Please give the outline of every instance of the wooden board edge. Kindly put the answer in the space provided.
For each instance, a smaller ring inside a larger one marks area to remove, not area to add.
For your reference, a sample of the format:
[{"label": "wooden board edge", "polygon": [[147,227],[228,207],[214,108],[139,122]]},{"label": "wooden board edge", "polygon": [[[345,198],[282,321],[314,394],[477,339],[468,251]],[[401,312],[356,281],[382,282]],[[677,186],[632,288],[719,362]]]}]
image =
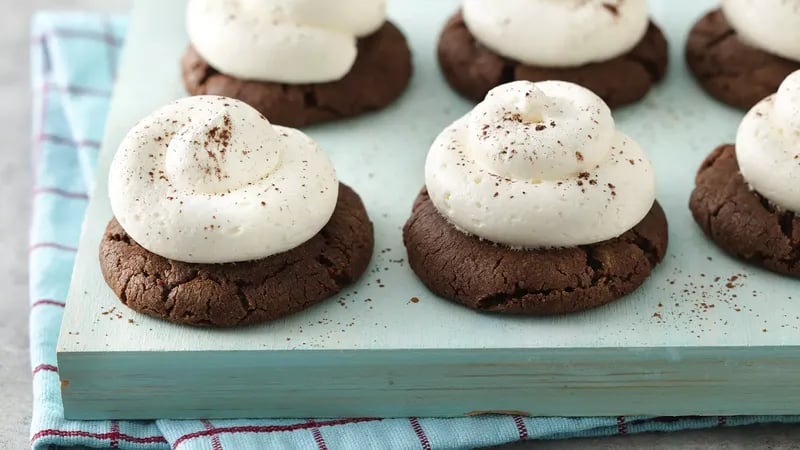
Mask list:
[{"label": "wooden board edge", "polygon": [[338,352],[175,352],[152,355],[129,353],[59,354],[66,417],[77,419],[229,418],[376,417],[456,417],[493,412],[549,416],[800,414],[800,386],[795,382],[800,374],[800,347],[741,347],[737,348],[579,349],[442,351],[438,350]]}]

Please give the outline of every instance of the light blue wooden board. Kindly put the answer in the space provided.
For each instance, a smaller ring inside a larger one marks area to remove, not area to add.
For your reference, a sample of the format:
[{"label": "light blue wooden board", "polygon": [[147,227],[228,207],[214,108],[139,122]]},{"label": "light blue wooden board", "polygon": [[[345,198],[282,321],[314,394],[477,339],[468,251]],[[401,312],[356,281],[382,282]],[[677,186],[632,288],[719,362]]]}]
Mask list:
[{"label": "light blue wooden board", "polygon": [[678,355],[671,349],[592,349],[372,351],[367,357],[358,351],[332,352],[328,351],[226,352],[200,357],[190,352],[145,354],[122,352],[112,355],[83,355],[74,359],[69,370],[74,380],[64,391],[65,413],[72,418],[105,418],[138,419],[154,418],[321,417],[431,417],[468,415],[488,411],[517,411],[522,414],[569,416],[783,414],[797,413],[800,387],[796,381],[800,375],[795,350],[738,348],[730,352],[713,349],[695,349]]},{"label": "light blue wooden board", "polygon": [[[182,1],[139,0],[136,5],[99,164],[99,172],[84,228],[58,347],[61,377],[71,383],[63,392],[68,415],[79,417],[155,417],[161,415],[192,417],[192,411],[213,410],[216,417],[250,415],[315,415],[314,403],[305,403],[321,380],[303,376],[305,370],[281,372],[296,389],[297,401],[291,407],[271,405],[260,409],[235,387],[264,378],[257,368],[278,365],[287,358],[299,358],[307,368],[347,353],[338,370],[353,385],[384,393],[359,397],[362,415],[457,415],[474,409],[499,409],[496,403],[540,400],[532,410],[542,414],[614,414],[606,405],[619,394],[597,388],[594,401],[563,403],[540,386],[521,392],[479,390],[468,384],[457,387],[476,394],[472,398],[456,390],[431,404],[425,395],[401,404],[389,401],[396,392],[384,380],[392,373],[404,373],[431,391],[449,384],[438,372],[468,364],[466,349],[478,349],[479,366],[492,367],[516,349],[521,361],[536,362],[521,373],[546,373],[540,359],[563,361],[550,379],[557,394],[560,381],[580,379],[582,364],[597,365],[597,384],[633,385],[636,378],[613,378],[617,366],[680,390],[659,403],[633,396],[631,403],[652,407],[649,412],[680,413],[678,398],[703,400],[702,393],[708,394],[705,412],[767,412],[785,397],[777,391],[788,379],[768,370],[718,383],[719,395],[693,385],[681,391],[679,380],[705,380],[726,375],[729,360],[751,365],[780,351],[784,373],[796,373],[800,366],[800,306],[795,294],[796,281],[745,265],[722,254],[704,238],[692,220],[687,205],[696,167],[717,144],[732,141],[742,113],[719,105],[702,93],[687,73],[683,60],[683,45],[690,26],[714,1],[651,1],[653,13],[671,43],[671,65],[667,79],[640,104],[614,112],[620,129],[639,141],[654,161],[659,179],[658,197],[670,222],[670,248],[666,260],[640,290],[621,301],[583,314],[551,318],[500,317],[473,312],[430,295],[408,269],[400,231],[423,180],[423,162],[430,143],[445,126],[469,110],[470,104],[456,96],[442,80],[435,61],[435,43],[444,21],[458,6],[455,0],[391,0],[390,17],[405,31],[414,51],[415,76],[406,95],[392,107],[370,116],[305,130],[331,154],[341,179],[361,193],[376,227],[376,251],[368,275],[340,296],[273,324],[233,330],[204,330],[171,325],[124,309],[102,280],[96,254],[102,232],[111,215],[106,188],[107,167],[120,140],[130,126],[157,107],[184,94],[177,63],[186,45]],[[404,368],[428,351],[436,351],[432,369],[413,374]],[[208,380],[225,378],[227,364],[250,366],[237,377],[210,387]],[[363,366],[376,367],[383,377],[347,378],[346,372]],[[770,391],[760,403],[734,396],[749,381],[752,392]],[[354,414],[350,407],[331,399],[326,415]],[[246,404],[238,409],[210,407],[219,396]],[[660,374],[648,368],[649,355],[657,355],[670,370]],[[119,368],[141,368],[163,382],[148,384],[133,371]],[[147,403],[160,388],[182,393]],[[192,367],[198,378],[187,382],[177,369]],[[91,392],[101,384],[115,394],[101,399]],[[502,373],[483,372],[502,385]],[[266,399],[275,392],[265,385]],[[178,385],[193,386],[188,390],[175,390]]]}]

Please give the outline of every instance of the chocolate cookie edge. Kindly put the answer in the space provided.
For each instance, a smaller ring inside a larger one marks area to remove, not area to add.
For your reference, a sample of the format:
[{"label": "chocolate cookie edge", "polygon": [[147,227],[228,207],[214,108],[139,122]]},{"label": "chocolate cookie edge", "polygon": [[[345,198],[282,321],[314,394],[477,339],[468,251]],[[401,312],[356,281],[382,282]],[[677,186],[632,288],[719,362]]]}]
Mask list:
[{"label": "chocolate cookie edge", "polygon": [[[668,224],[662,208],[656,201],[650,212],[642,222],[619,238],[593,245],[566,249],[520,251],[496,245],[458,231],[437,212],[424,189],[415,201],[412,213],[402,231],[411,268],[417,276],[434,294],[472,309],[485,312],[532,315],[551,315],[573,313],[601,306],[618,299],[636,290],[648,278],[655,266],[664,259],[668,243]],[[472,274],[460,275],[470,270],[447,269],[446,263],[429,270],[431,242],[446,242],[447,255],[439,259],[451,261],[471,261]],[[558,280],[548,284],[547,275],[529,277],[526,273],[515,280],[504,274],[497,275],[497,270],[506,270],[515,263],[527,267],[546,267]],[[428,233],[432,230],[445,231],[440,236],[420,236],[419,233]],[[519,284],[526,277],[526,283],[539,285],[533,289]],[[621,265],[613,261],[617,254],[625,256]],[[471,250],[462,254],[451,249],[467,247]],[[492,267],[491,272],[477,273],[487,267]],[[423,226],[419,226],[420,219],[428,222]],[[610,271],[614,276],[603,275]],[[509,257],[512,262],[502,260]],[[563,266],[571,267],[564,271]]]},{"label": "chocolate cookie edge", "polygon": [[712,151],[701,165],[696,176],[695,187],[690,195],[689,208],[695,221],[708,239],[725,252],[741,260],[784,275],[800,277],[800,219],[793,213],[779,211],[757,192],[752,191],[740,173],[733,144],[723,144]]},{"label": "chocolate cookie edge", "polygon": [[[336,209],[330,221],[317,235],[297,248],[261,260],[227,264],[197,264],[172,261],[147,251],[132,240],[113,218],[109,221],[100,244],[99,253],[100,268],[105,281],[122,304],[138,312],[176,324],[225,328],[268,322],[297,312],[331,297],[363,276],[369,266],[374,248],[373,225],[358,194],[344,184],[340,184],[340,193]],[[193,289],[211,291],[215,296],[200,302],[206,310],[198,312],[198,296],[189,291]],[[288,294],[284,303],[271,301],[281,295],[263,296],[271,291]],[[314,278],[318,281],[309,288],[303,286],[299,279]],[[294,291],[288,286],[295,286],[303,292]]]},{"label": "chocolate cookie edge", "polygon": [[742,110],[748,110],[764,98],[776,92],[783,79],[791,73],[800,69],[800,62],[794,62],[748,45],[741,41],[724,16],[721,10],[717,8],[708,12],[695,22],[688,34],[685,47],[685,60],[690,72],[704,91],[714,98],[726,104]]},{"label": "chocolate cookie edge", "polygon": [[182,76],[185,89],[192,95],[220,95],[239,99],[251,105],[267,117],[273,124],[297,128],[310,125],[354,117],[385,108],[401,97],[408,87],[413,74],[412,53],[403,32],[388,20],[381,29],[359,41],[359,53],[352,69],[343,79],[328,83],[308,84],[290,84],[245,80],[224,74],[213,68],[190,44],[181,60]]},{"label": "chocolate cookie edge", "polygon": [[[524,65],[519,62],[500,56],[479,43],[465,26],[461,11],[457,11],[446,23],[440,35],[437,47],[437,54],[440,68],[448,84],[457,92],[468,99],[477,102],[481,101],[491,88],[513,81],[524,80],[532,81],[559,80],[572,82],[582,85],[597,93],[612,108],[637,102],[647,94],[653,86],[665,76],[669,64],[668,43],[659,27],[652,21],[645,35],[635,48],[624,55],[608,61],[589,64],[575,68],[544,68]],[[607,78],[608,83],[597,83],[598,78]],[[610,72],[617,75],[605,77]]]}]

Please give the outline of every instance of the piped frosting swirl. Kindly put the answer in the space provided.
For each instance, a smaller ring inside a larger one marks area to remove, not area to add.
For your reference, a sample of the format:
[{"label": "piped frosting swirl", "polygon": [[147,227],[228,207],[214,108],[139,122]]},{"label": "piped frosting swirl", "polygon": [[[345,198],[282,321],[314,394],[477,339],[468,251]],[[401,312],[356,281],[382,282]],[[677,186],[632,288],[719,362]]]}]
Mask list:
[{"label": "piped frosting swirl", "polygon": [[474,37],[484,45],[501,55],[529,65],[544,67],[571,67],[608,60],[630,51],[645,35],[649,21],[646,0],[466,0],[463,4],[463,15],[466,25]]},{"label": "piped frosting swirl", "polygon": [[800,71],[796,71],[787,77],[780,86],[778,92],[766,98],[757,104],[745,115],[738,129],[736,139],[736,154],[741,173],[752,188],[780,208],[800,214]]},{"label": "piped frosting swirl", "polygon": [[513,247],[532,248],[565,247],[596,243],[619,236],[640,222],[650,210],[655,199],[655,176],[649,160],[638,144],[617,130],[609,109],[601,99],[589,90],[571,83],[556,81],[535,83],[520,81],[500,86],[490,91],[485,100],[442,132],[432,145],[426,161],[426,184],[429,195],[440,213],[459,229],[491,241]]},{"label": "piped frosting swirl", "polygon": [[110,167],[108,187],[112,210],[119,223],[134,240],[149,251],[170,259],[198,263],[221,263],[260,259],[297,247],[320,231],[333,214],[338,194],[338,183],[332,163],[316,143],[300,131],[273,125],[253,108],[237,100],[216,96],[196,96],[179,100],[162,107],[135,125],[121,143]]},{"label": "piped frosting swirl", "polygon": [[293,84],[330,82],[341,79],[350,71],[357,57],[357,39],[373,33],[385,23],[386,0],[190,0],[187,11],[187,29],[191,43],[202,56],[217,70],[239,78]]}]

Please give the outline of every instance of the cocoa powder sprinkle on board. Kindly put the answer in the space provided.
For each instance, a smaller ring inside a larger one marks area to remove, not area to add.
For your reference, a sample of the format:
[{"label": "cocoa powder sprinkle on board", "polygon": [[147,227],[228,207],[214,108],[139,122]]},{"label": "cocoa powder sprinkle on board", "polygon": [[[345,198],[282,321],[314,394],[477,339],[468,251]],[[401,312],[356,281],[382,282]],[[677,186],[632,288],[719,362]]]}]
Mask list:
[{"label": "cocoa powder sprinkle on board", "polygon": [[602,6],[611,14],[615,17],[619,17],[619,11],[618,6],[613,4],[607,3],[603,3]]}]

